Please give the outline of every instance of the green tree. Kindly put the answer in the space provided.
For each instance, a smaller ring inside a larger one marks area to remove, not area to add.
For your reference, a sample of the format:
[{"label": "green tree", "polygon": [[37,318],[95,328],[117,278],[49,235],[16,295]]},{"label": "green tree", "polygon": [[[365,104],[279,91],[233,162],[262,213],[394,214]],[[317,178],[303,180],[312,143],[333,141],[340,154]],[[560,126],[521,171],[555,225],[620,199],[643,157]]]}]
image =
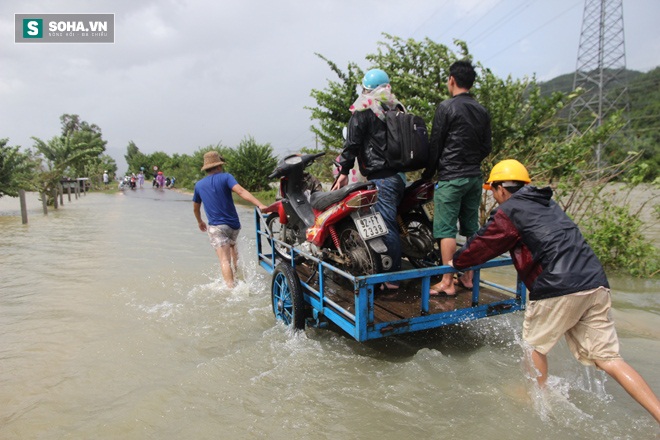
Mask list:
[{"label": "green tree", "polygon": [[[164,152],[160,151],[156,151],[156,152],[146,155],[145,159],[148,165],[145,169],[146,176],[155,175],[158,171],[162,171],[164,174],[168,174],[166,167],[165,169],[166,164],[170,161],[170,157]],[[130,172],[138,173],[140,171],[138,167],[136,170],[129,169]],[[154,167],[158,167],[157,171],[154,171]]]},{"label": "green tree", "polygon": [[343,148],[342,130],[347,124],[351,115],[349,108],[356,98],[356,86],[361,83],[364,72],[354,63],[349,63],[346,73],[342,71],[336,64],[317,52],[318,57],[322,59],[337,76],[339,81],[328,80],[326,89],[322,90],[313,89],[310,94],[317,102],[317,107],[305,107],[311,111],[311,120],[318,120],[318,126],[311,126],[311,130],[318,138],[324,150],[328,150],[337,153]]},{"label": "green tree", "polygon": [[253,137],[249,136],[242,140],[235,152],[224,158],[228,160],[225,166],[226,171],[234,175],[239,184],[249,191],[259,191],[268,189],[270,181],[267,177],[273,170],[277,164],[277,160],[273,155],[273,147],[269,144],[257,144]]},{"label": "green tree", "polygon": [[[555,189],[557,201],[579,222],[584,216],[605,215],[602,188],[614,178],[629,176],[636,166],[635,176],[650,169],[638,165],[639,154],[626,155],[610,165],[607,169],[597,169],[593,159],[594,147],[612,136],[622,125],[621,115],[614,115],[601,126],[575,136],[567,136],[562,111],[580,92],[543,95],[535,79],[498,78],[480,63],[475,63],[478,73],[472,93],[491,113],[493,133],[493,152],[482,165],[485,176],[495,163],[505,158],[516,158],[527,166],[536,185],[549,184]],[[409,110],[424,118],[430,131],[435,110],[438,104],[448,97],[446,86],[449,66],[458,59],[472,59],[465,42],[456,41],[457,53],[428,39],[423,41],[407,40],[385,34],[385,42],[379,42],[378,53],[365,56],[372,66],[380,68],[389,73],[393,91]],[[322,57],[339,78],[339,82],[330,80],[326,89],[311,91],[319,106],[311,108],[312,118],[318,121],[317,133],[322,134],[326,146],[341,146],[339,127],[347,122],[351,115],[344,110],[355,100],[355,89],[363,75],[355,63],[349,63],[349,72],[343,73],[332,62]],[[486,217],[493,202],[485,195],[482,207],[482,220]]]},{"label": "green tree", "polygon": [[127,163],[128,167],[127,173],[129,174],[134,173],[136,174],[143,169],[145,173],[152,173],[152,169],[150,168],[149,159],[145,154],[141,153],[138,147],[133,141],[129,141],[129,143],[127,147],[127,151],[124,157]]},{"label": "green tree", "polygon": [[31,181],[34,175],[34,164],[29,154],[22,153],[19,146],[8,146],[8,139],[0,139],[0,197],[7,195],[11,197],[17,197],[19,189],[29,189]]},{"label": "green tree", "polygon": [[[471,56],[465,43],[459,40],[454,41],[457,52],[442,44],[437,43],[427,38],[421,41],[410,39],[405,40],[399,37],[384,33],[385,41],[378,42],[378,50],[376,54],[369,54],[364,57],[372,64],[368,68],[380,68],[386,71],[390,77],[392,90],[405,106],[407,110],[420,116],[425,120],[430,128],[437,106],[445,99],[449,97],[446,83],[448,79],[449,66],[458,60],[471,60]],[[473,92],[479,92],[479,77],[474,86]]]},{"label": "green tree", "polygon": [[349,63],[346,72],[342,71],[336,64],[319,53],[315,54],[325,62],[328,66],[337,76],[339,80],[335,81],[328,80],[326,89],[320,90],[313,89],[310,94],[317,102],[317,107],[306,107],[311,113],[311,119],[317,121],[317,125],[309,127],[319,140],[320,148],[316,149],[304,149],[306,153],[323,151],[327,154],[315,162],[313,174],[322,180],[332,180],[332,165],[333,161],[343,148],[343,138],[342,131],[347,125],[351,115],[349,108],[356,98],[356,88],[365,73],[354,63]]},{"label": "green tree", "polygon": [[102,185],[102,175],[106,170],[111,180],[115,178],[117,173],[118,168],[114,159],[108,155],[104,154],[100,156],[89,160],[86,166],[89,176],[94,176],[91,183],[99,189]]},{"label": "green tree", "polygon": [[210,151],[215,151],[219,153],[221,157],[223,157],[229,166],[234,160],[235,151],[231,148],[223,145],[221,141],[214,145],[209,145],[205,147],[201,147],[192,155],[191,160],[194,172],[191,176],[193,179],[193,185],[198,180],[204,177],[206,173],[200,170],[204,162],[204,154]]},{"label": "green tree", "polygon": [[35,141],[35,147],[39,155],[40,169],[35,184],[39,192],[47,192],[50,198],[50,190],[57,186],[62,178],[76,176],[76,168],[83,164],[88,164],[100,154],[100,150],[98,145],[91,145],[84,143],[74,143],[74,136],[56,137],[52,138],[49,142],[45,142],[35,137],[31,138]]},{"label": "green tree", "polygon": [[78,177],[89,177],[95,180],[100,181],[103,171],[99,161],[99,156],[105,152],[107,141],[103,140],[101,128],[94,124],[90,124],[85,121],[81,121],[78,115],[63,114],[60,118],[62,129],[62,138],[70,138],[69,143],[77,148],[80,148],[88,152],[69,164],[69,173]]},{"label": "green tree", "polygon": [[[369,62],[368,68],[380,68],[386,71],[390,77],[393,92],[399,98],[409,111],[422,117],[428,124],[432,121],[435,110],[440,102],[449,96],[446,87],[447,73],[450,65],[457,60],[471,57],[464,42],[456,41],[459,52],[455,53],[446,46],[434,42],[427,38],[420,42],[410,39],[406,40],[384,33],[385,41],[379,42],[378,53],[366,55],[365,59]],[[338,81],[329,80],[325,89],[321,90],[312,89],[311,95],[317,102],[317,107],[306,107],[312,112],[311,119],[318,121],[318,126],[312,126],[311,130],[318,136],[324,146],[336,152],[340,151],[343,146],[342,129],[346,126],[351,115],[348,109],[355,100],[364,72],[356,63],[350,61],[346,72],[342,71],[336,64],[322,55],[317,53],[318,57],[325,61],[338,78]]]},{"label": "green tree", "polygon": [[[604,152],[605,157],[609,164],[614,164],[620,162],[631,152],[640,153],[640,157],[638,166],[642,172],[641,176],[644,181],[660,183],[660,128],[658,124],[658,116],[660,112],[660,66],[648,72],[637,76],[629,75],[634,78],[628,83],[628,88],[631,106],[628,115],[629,122],[613,141],[607,143]],[[619,90],[613,90],[611,95],[616,96],[622,92]],[[629,146],[623,149],[622,146]]]}]

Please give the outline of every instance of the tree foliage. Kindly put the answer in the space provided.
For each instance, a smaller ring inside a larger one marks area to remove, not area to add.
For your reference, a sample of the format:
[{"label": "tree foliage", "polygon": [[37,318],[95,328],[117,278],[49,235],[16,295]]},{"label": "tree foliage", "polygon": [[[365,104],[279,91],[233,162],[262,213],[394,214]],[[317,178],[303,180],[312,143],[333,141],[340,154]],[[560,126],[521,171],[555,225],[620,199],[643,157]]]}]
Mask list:
[{"label": "tree foliage", "polygon": [[[103,140],[101,128],[94,124],[90,124],[86,121],[82,121],[78,115],[65,114],[60,117],[62,129],[61,139],[71,138],[68,143],[76,149],[84,150],[86,152],[77,155],[77,158],[70,163],[68,172],[71,176],[97,178],[100,182],[100,177],[103,173],[103,162],[100,156],[105,152],[107,141]],[[114,161],[110,162],[106,157],[105,165],[112,168]],[[109,171],[116,171],[116,165],[114,165],[114,169]]]},{"label": "tree foliage", "polygon": [[34,162],[29,153],[22,153],[19,146],[8,146],[8,139],[0,139],[0,197],[7,195],[11,197],[17,197],[19,189],[28,189],[31,187],[30,183],[34,175]]},{"label": "tree foliage", "polygon": [[[657,123],[660,110],[660,66],[646,73],[629,70],[624,71],[620,77],[624,85],[619,82],[614,82],[605,85],[604,92],[609,95],[611,102],[616,101],[623,102],[615,98],[622,96],[621,86],[627,86],[630,107],[628,111],[620,116],[626,121],[622,128],[604,143],[601,160],[610,165],[624,161],[631,153],[640,155],[636,165],[636,177],[645,182],[652,182],[657,179],[656,184],[660,182],[660,128]],[[570,92],[573,87],[574,74],[565,74],[541,84],[544,93],[548,94],[554,91]],[[593,123],[595,115],[590,115],[585,112],[584,119]],[[588,95],[600,92],[595,88],[584,93]],[[583,98],[588,101],[589,96]]]},{"label": "tree foliage", "polygon": [[[631,181],[640,181],[644,172],[652,172],[648,167],[639,167],[640,152],[620,156],[606,168],[597,167],[593,159],[594,146],[609,138],[621,128],[623,122],[620,114],[613,115],[602,125],[579,135],[568,136],[563,111],[581,92],[559,92],[543,95],[535,78],[499,78],[477,61],[477,78],[471,92],[490,112],[493,132],[493,153],[482,163],[482,171],[486,176],[494,164],[505,158],[515,158],[526,165],[536,185],[550,184],[555,191],[558,203],[578,221],[606,214],[602,188],[616,178],[627,178]],[[449,97],[446,85],[449,67],[455,60],[472,58],[465,43],[455,40],[456,51],[427,39],[422,41],[406,40],[384,33],[385,41],[379,42],[377,53],[365,55],[369,68],[381,68],[389,74],[393,91],[410,111],[424,118],[430,131],[435,110],[440,102]],[[341,129],[350,119],[348,108],[356,97],[356,89],[363,74],[357,63],[348,63],[348,72],[343,72],[331,61],[319,55],[337,76],[338,81],[328,81],[325,90],[312,90],[312,97],[316,99],[317,106],[312,108],[312,119],[318,122],[313,129],[323,141],[325,148],[338,151],[342,146]],[[485,193],[481,214],[484,221],[494,203]],[[592,229],[592,237],[608,236]]]},{"label": "tree foliage", "polygon": [[628,87],[631,107],[628,117],[629,122],[614,142],[609,143],[605,151],[606,160],[611,164],[619,162],[631,153],[639,153],[640,157],[637,165],[639,176],[646,182],[654,182],[660,185],[660,128],[659,124],[660,106],[660,66],[645,74],[637,75],[629,82]]},{"label": "tree foliage", "polygon": [[224,158],[228,160],[225,166],[226,171],[234,175],[240,185],[249,191],[259,191],[268,189],[270,181],[267,176],[271,173],[277,164],[277,160],[273,155],[273,147],[269,144],[258,144],[253,137],[249,136],[241,141],[237,149],[229,154]]},{"label": "tree foliage", "polygon": [[191,155],[183,154],[175,154],[170,156],[163,152],[155,152],[151,154],[143,154],[134,142],[129,143],[125,157],[129,166],[129,173],[138,173],[143,167],[147,179],[154,177],[153,167],[155,166],[167,176],[175,176],[178,187],[192,189],[195,183],[206,175],[201,169],[204,154],[212,150],[217,152],[226,159],[225,171],[232,173],[239,183],[250,191],[257,191],[269,188],[269,182],[267,177],[275,167],[277,160],[273,155],[273,148],[268,144],[259,144],[250,136],[241,142],[236,150],[225,146],[220,143],[200,148]]},{"label": "tree foliage", "polygon": [[91,145],[75,142],[76,137],[72,136],[57,136],[46,142],[36,137],[32,137],[35,142],[35,148],[42,158],[41,165],[42,172],[38,175],[38,181],[37,185],[41,192],[55,188],[59,181],[66,177],[74,177],[85,176],[84,171],[99,158],[99,154],[103,151],[98,145]]},{"label": "tree foliage", "polygon": [[592,215],[586,216],[583,222],[583,231],[587,240],[598,256],[602,264],[606,267],[620,271],[624,270],[635,276],[645,276],[656,274],[660,271],[660,251],[642,234],[643,224],[639,217],[639,212],[631,213],[628,205],[618,206],[606,199],[601,199],[602,203],[601,208],[607,215]]},{"label": "tree foliage", "polygon": [[47,141],[34,137],[34,151],[29,149],[24,153],[20,151],[20,147],[8,147],[6,139],[0,140],[0,196],[5,195],[16,196],[19,189],[33,190],[50,194],[50,190],[56,187],[64,177],[89,177],[92,184],[101,183],[103,172],[115,173],[117,168],[115,161],[109,156],[104,154],[106,142],[102,137],[101,129],[96,125],[82,121],[78,115],[63,114],[60,118],[62,126],[61,134]]}]

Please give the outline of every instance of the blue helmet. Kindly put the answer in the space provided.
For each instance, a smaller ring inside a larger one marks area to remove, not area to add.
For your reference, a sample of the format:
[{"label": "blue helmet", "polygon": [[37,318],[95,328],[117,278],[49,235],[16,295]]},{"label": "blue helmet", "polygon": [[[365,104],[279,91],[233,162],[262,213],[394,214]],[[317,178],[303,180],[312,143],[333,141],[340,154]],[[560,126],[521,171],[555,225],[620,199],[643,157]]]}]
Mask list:
[{"label": "blue helmet", "polygon": [[362,82],[362,86],[366,89],[372,90],[380,86],[385,84],[389,84],[390,81],[387,73],[380,69],[370,69],[365,75]]}]

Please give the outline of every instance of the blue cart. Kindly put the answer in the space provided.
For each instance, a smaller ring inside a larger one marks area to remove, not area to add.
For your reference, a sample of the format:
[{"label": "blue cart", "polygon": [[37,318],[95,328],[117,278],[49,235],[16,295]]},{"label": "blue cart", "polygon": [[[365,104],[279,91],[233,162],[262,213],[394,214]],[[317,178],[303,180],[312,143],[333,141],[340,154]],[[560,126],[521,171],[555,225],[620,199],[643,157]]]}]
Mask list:
[{"label": "blue cart", "polygon": [[[509,257],[496,258],[482,265],[474,267],[474,286],[471,293],[464,291],[454,297],[432,297],[428,294],[432,279],[436,279],[448,272],[456,272],[449,265],[364,276],[354,276],[295,247],[289,246],[271,236],[261,213],[256,208],[255,213],[258,263],[272,276],[271,290],[273,311],[276,318],[296,329],[303,329],[307,326],[326,327],[329,323],[333,323],[358,341],[364,341],[439,327],[497,315],[515,312],[525,308],[526,291],[523,283],[518,279],[514,286],[508,287],[489,282],[480,276],[484,269],[513,265]],[[387,281],[399,281],[401,285],[400,292],[393,297],[374,295],[374,286]],[[275,244],[289,248],[292,258],[288,261],[281,260],[274,250]]]}]

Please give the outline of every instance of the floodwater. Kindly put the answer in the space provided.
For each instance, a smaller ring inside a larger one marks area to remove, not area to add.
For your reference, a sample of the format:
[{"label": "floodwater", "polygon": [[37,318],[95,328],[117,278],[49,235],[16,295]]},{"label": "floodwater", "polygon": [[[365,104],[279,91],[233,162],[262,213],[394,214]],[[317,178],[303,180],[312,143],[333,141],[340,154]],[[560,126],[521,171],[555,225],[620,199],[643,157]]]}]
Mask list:
[{"label": "floodwater", "polygon": [[[468,439],[643,439],[659,437],[660,427],[614,381],[573,361],[563,341],[550,355],[550,390],[544,397],[538,397],[521,364],[521,314],[509,314],[437,330],[362,344],[334,330],[309,329],[295,335],[273,319],[270,302],[270,277],[255,262],[253,210],[239,207],[243,227],[239,247],[242,259],[239,285],[233,291],[224,287],[215,255],[205,234],[198,231],[189,196],[150,188],[116,194],[90,193],[44,216],[34,194],[28,199],[29,224],[22,226],[17,199],[0,198],[0,438],[5,439],[423,439],[453,438]],[[660,393],[660,281],[613,278],[614,309],[624,357],[642,373],[656,393]]]}]

